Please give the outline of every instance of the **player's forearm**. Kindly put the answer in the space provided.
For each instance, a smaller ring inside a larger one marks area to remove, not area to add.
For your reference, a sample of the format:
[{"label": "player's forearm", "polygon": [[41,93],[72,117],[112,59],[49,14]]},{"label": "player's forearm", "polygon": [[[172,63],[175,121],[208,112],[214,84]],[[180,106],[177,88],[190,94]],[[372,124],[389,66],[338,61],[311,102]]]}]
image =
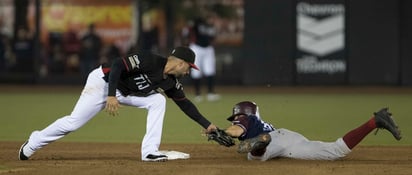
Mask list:
[{"label": "player's forearm", "polygon": [[191,103],[188,99],[184,99],[182,100],[174,100],[175,102],[186,115],[195,121],[204,128],[206,129],[212,123],[206,119],[198,110],[192,102]]},{"label": "player's forearm", "polygon": [[232,125],[228,127],[225,131],[229,136],[236,137],[236,138],[241,136],[244,132],[244,129],[237,125]]},{"label": "player's forearm", "polygon": [[116,59],[113,63],[111,67],[111,69],[108,81],[108,96],[115,96],[116,94],[116,90],[117,86],[120,76],[123,66],[121,62],[121,59]]}]

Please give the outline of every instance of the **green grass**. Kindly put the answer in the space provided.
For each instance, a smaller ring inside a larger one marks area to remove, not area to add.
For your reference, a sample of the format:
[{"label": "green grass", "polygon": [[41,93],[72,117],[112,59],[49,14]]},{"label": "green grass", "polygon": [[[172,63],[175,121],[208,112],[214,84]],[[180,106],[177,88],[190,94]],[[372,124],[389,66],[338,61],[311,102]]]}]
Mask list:
[{"label": "green grass", "polygon": [[[366,121],[371,117],[373,112],[378,110],[382,107],[389,107],[402,131],[403,139],[398,142],[386,131],[380,131],[376,136],[372,134],[366,137],[361,144],[368,145],[411,145],[412,141],[408,136],[412,134],[410,113],[412,101],[412,94],[369,93],[365,94],[359,93],[346,93],[342,94],[322,93],[259,93],[255,94],[249,93],[224,93],[222,100],[215,102],[202,102],[197,104],[200,111],[211,121],[223,129],[231,124],[225,120],[230,115],[233,104],[243,100],[252,100],[258,103],[260,107],[260,112],[263,119],[271,123],[278,128],[287,128],[298,132],[313,140],[333,141]],[[0,141],[25,141],[32,131],[42,129],[59,118],[70,113],[81,91],[52,94],[44,92],[30,93],[0,93],[1,114],[0,121]],[[120,109],[120,116],[112,117],[103,112],[99,114],[83,127],[63,138],[62,141],[95,142],[129,142],[140,143],[145,132],[146,110],[125,106]],[[165,122],[163,128],[163,143],[207,143],[206,138],[201,136],[201,127],[186,116],[172,101],[168,100]]]}]

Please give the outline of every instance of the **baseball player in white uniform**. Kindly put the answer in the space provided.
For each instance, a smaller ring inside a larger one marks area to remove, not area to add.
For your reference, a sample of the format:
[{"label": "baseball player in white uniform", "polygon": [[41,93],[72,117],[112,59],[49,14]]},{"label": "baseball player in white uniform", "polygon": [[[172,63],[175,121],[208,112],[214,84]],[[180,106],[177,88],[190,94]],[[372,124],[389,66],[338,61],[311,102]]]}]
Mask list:
[{"label": "baseball player in white uniform", "polygon": [[247,153],[248,160],[258,160],[265,161],[273,158],[282,157],[309,160],[335,160],[344,157],[367,135],[376,128],[382,128],[387,130],[392,133],[396,140],[400,140],[401,136],[398,128],[387,108],[384,108],[374,114],[368,121],[357,128],[352,130],[334,142],[311,141],[299,133],[283,128],[276,128],[262,120],[259,114],[258,106],[254,102],[248,101],[243,101],[234,106],[232,114],[228,119],[233,124],[224,131],[232,137],[237,137],[241,142],[238,148],[238,153]]},{"label": "baseball player in white uniform", "polygon": [[146,52],[133,53],[123,58],[118,58],[114,60],[112,64],[104,64],[92,71],[89,75],[86,83],[80,97],[71,114],[65,116],[57,120],[42,130],[32,132],[28,140],[20,147],[19,156],[19,160],[27,160],[39,149],[51,143],[80,128],[96,115],[100,111],[105,108],[108,113],[112,115],[116,115],[120,104],[141,108],[148,110],[146,128],[146,133],[143,139],[141,149],[141,157],[143,161],[163,161],[167,160],[167,156],[159,152],[163,123],[166,107],[166,99],[162,93],[173,100],[187,116],[195,121],[209,132],[216,129],[216,126],[211,123],[201,114],[193,103],[185,97],[182,85],[177,79],[189,74],[190,68],[199,69],[194,63],[195,55],[192,50],[186,47],[176,47],[167,58],[152,53]]},{"label": "baseball player in white uniform", "polygon": [[208,93],[207,96],[207,100],[211,101],[220,100],[220,95],[216,94],[214,88],[215,84],[216,64],[215,50],[213,45],[213,41],[217,33],[216,29],[213,25],[211,20],[213,20],[213,16],[208,16],[206,19],[200,18],[195,19],[194,23],[191,29],[191,42],[189,46],[196,54],[195,64],[199,66],[200,71],[191,71],[191,77],[192,77],[195,89],[195,101],[201,101],[204,99],[201,95],[201,81],[204,76],[207,83],[207,89]]}]

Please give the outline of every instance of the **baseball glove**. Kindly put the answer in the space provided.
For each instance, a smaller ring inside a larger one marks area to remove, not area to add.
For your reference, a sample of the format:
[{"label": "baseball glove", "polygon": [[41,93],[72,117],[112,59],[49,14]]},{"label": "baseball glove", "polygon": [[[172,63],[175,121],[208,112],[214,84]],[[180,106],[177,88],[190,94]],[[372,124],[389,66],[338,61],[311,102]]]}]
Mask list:
[{"label": "baseball glove", "polygon": [[235,145],[235,143],[234,139],[230,136],[223,130],[218,128],[218,129],[207,134],[208,140],[208,141],[212,140],[220,144],[221,145],[228,147]]}]

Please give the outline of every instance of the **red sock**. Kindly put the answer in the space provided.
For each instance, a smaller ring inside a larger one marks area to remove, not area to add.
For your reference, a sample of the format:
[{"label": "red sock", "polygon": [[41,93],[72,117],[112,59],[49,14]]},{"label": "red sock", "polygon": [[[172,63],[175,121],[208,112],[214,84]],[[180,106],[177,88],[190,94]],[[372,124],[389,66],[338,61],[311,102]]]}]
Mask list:
[{"label": "red sock", "polygon": [[346,144],[350,149],[354,148],[357,144],[361,142],[363,138],[376,128],[375,119],[373,116],[372,118],[362,125],[357,128],[352,130],[346,134],[343,138],[343,139]]}]

